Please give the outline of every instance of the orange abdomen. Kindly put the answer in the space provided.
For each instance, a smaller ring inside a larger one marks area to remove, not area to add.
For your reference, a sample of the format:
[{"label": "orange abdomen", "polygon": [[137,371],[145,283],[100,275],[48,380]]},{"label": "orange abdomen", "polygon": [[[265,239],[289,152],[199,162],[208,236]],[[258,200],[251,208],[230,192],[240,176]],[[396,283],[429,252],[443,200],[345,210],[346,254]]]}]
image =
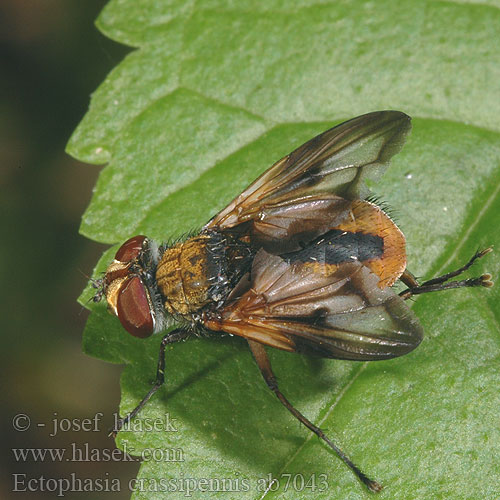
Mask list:
[{"label": "orange abdomen", "polygon": [[350,212],[348,218],[341,224],[334,229],[355,233],[381,237],[383,244],[383,250],[382,254],[366,260],[362,262],[373,271],[379,278],[379,287],[384,288],[392,285],[401,275],[406,267],[405,237],[398,227],[384,211],[376,205],[370,202],[361,200],[352,201]]}]

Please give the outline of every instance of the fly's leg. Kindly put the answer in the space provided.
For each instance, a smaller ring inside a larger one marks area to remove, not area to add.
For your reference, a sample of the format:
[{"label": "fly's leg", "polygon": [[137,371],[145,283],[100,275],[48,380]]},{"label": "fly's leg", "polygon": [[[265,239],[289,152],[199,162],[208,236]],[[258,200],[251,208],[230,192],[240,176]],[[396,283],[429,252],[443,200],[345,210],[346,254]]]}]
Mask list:
[{"label": "fly's leg", "polygon": [[303,424],[325,442],[354,473],[359,479],[364,484],[373,492],[378,492],[383,488],[380,484],[369,478],[351,461],[347,455],[328,438],[322,430],[311,422],[296,409],[292,405],[281,392],[278,387],[276,379],[272,370],[268,356],[263,345],[254,341],[247,340],[255,360],[268,386],[276,395],[282,404]]},{"label": "fly's leg", "polygon": [[175,329],[164,336],[161,342],[160,346],[158,362],[155,382],[153,386],[136,407],[124,417],[118,420],[115,427],[109,431],[109,435],[115,437],[122,427],[130,422],[130,420],[136,416],[160,387],[164,384],[165,360],[165,350],[167,345],[177,342],[186,338],[190,335],[189,331],[181,329]]},{"label": "fly's leg", "polygon": [[402,291],[399,295],[405,300],[414,295],[436,291],[466,287],[475,287],[480,286],[489,287],[493,286],[492,277],[489,273],[484,274],[479,277],[455,281],[448,281],[461,274],[470,268],[476,260],[481,258],[492,251],[491,247],[484,250],[479,251],[463,266],[456,270],[445,274],[441,276],[424,282],[425,283],[419,284],[416,278],[407,270],[404,271],[400,278],[402,282],[408,286],[408,289]]}]

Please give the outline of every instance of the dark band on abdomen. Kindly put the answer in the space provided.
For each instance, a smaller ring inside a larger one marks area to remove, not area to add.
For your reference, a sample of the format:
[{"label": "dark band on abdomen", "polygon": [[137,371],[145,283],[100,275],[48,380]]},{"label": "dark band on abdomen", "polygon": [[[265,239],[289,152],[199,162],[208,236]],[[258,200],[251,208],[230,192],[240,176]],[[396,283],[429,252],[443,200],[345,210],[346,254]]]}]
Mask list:
[{"label": "dark band on abdomen", "polygon": [[382,256],[384,251],[383,238],[379,236],[358,232],[350,232],[334,229],[307,245],[304,249],[286,254],[282,256],[288,263],[299,262],[316,262],[328,264],[339,264],[343,262],[361,261],[362,262],[379,258]]}]

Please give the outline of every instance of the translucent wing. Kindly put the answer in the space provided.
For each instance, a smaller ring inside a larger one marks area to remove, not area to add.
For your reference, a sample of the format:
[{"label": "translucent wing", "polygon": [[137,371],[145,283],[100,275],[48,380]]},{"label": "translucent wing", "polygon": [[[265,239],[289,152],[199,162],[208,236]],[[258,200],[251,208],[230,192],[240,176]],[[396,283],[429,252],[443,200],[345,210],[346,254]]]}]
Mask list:
[{"label": "translucent wing", "polygon": [[377,276],[359,262],[346,262],[335,266],[316,263],[290,263],[261,249],[254,260],[250,281],[244,292],[239,286],[229,299],[228,304],[219,314],[217,318],[207,322],[207,328],[235,334],[260,343],[288,351],[314,353],[323,357],[357,360],[375,360],[395,357],[408,353],[419,344],[423,336],[423,331],[416,317],[403,300],[389,288],[379,289]]},{"label": "translucent wing", "polygon": [[215,228],[222,230],[247,224],[245,231],[252,235],[253,240],[274,253],[280,253],[279,242],[286,238],[288,245],[284,250],[291,251],[300,247],[300,242],[309,240],[340,223],[348,214],[350,200],[364,198],[368,193],[363,181],[368,177],[373,178],[380,174],[393,155],[399,152],[411,127],[410,119],[406,114],[396,111],[379,111],[360,116],[339,125],[312,139],[273,165],[206,225],[204,229]]}]

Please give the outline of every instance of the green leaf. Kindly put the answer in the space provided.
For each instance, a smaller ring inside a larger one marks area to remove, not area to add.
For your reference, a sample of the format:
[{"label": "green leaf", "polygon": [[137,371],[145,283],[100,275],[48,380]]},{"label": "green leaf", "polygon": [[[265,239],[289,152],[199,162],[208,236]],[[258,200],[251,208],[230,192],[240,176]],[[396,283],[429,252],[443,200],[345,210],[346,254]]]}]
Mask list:
[{"label": "green leaf", "polygon": [[[81,233],[98,241],[115,243],[140,232],[164,241],[201,226],[272,163],[309,138],[337,122],[376,109],[401,109],[414,117],[414,132],[374,191],[391,206],[407,238],[409,267],[415,274],[429,277],[462,265],[478,248],[500,244],[500,101],[499,2],[328,1],[262,2],[203,1],[112,0],[98,19],[98,28],[111,38],[137,48],[114,69],[93,96],[90,109],[70,140],[67,151],[88,163],[106,163],[82,222]],[[385,485],[380,499],[455,499],[498,498],[500,375],[500,288],[480,289],[451,291],[419,297],[414,306],[427,334],[420,348],[405,357],[377,363],[355,363],[316,359],[276,351],[269,353],[282,390],[301,412],[325,429],[365,472]],[[117,442],[127,452],[145,455],[134,499],[187,496],[186,488],[198,487],[192,497],[223,498],[370,498],[351,472],[321,443],[294,420],[267,389],[242,339],[215,336],[168,347],[166,384],[149,403],[136,422],[168,422],[166,430],[122,431]],[[145,341],[129,337],[101,303],[94,306],[84,336],[85,352],[111,362],[123,364],[121,415],[131,411],[153,382],[160,338],[156,336]],[[499,254],[491,254],[473,267],[475,273],[500,274]],[[271,476],[279,480],[267,494],[258,490]],[[106,253],[95,271],[101,273],[117,248]],[[82,302],[92,295],[90,288],[82,295]]]}]

